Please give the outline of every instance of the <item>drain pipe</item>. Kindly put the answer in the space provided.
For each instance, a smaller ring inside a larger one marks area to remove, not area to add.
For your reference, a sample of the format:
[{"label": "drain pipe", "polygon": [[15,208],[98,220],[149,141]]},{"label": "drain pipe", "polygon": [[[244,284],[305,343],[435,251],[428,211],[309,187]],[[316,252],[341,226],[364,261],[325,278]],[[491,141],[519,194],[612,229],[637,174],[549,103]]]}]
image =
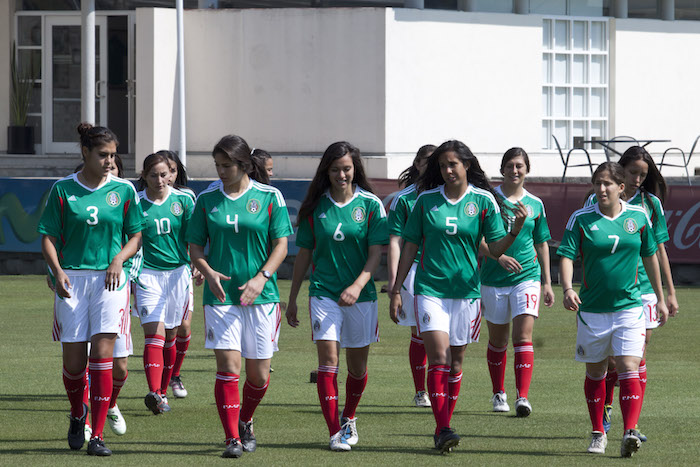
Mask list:
[{"label": "drain pipe", "polygon": [[81,0],[81,76],[82,80],[81,91],[81,121],[95,125],[95,34],[95,0]]},{"label": "drain pipe", "polygon": [[184,58],[184,36],[183,13],[183,0],[176,0],[177,32],[177,76],[179,104],[178,108],[179,116],[179,143],[178,147],[179,157],[185,168],[187,164],[186,145],[186,129],[185,106],[185,81]]}]

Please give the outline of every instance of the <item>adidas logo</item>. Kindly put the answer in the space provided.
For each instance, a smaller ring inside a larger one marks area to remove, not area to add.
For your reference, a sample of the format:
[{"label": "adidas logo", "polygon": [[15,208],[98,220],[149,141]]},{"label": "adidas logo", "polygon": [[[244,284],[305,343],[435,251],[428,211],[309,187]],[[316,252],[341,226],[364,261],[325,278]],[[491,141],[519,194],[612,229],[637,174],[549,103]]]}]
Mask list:
[{"label": "adidas logo", "polygon": [[325,219],[326,217],[325,211],[324,213],[322,213],[317,217],[320,219]]},{"label": "adidas logo", "polygon": [[433,206],[430,211],[433,212],[437,211],[439,210],[437,206]]},{"label": "adidas logo", "polygon": [[145,217],[146,216],[147,218],[148,214],[148,213],[144,211],[143,213]]},{"label": "adidas logo", "polygon": [[591,231],[598,231],[599,229],[597,225],[593,225],[591,228]]},{"label": "adidas logo", "polygon": [[74,196],[76,195],[71,195],[68,199],[68,201],[75,201],[78,199]]},{"label": "adidas logo", "polygon": [[209,212],[214,213],[219,211],[217,207],[216,206]]}]

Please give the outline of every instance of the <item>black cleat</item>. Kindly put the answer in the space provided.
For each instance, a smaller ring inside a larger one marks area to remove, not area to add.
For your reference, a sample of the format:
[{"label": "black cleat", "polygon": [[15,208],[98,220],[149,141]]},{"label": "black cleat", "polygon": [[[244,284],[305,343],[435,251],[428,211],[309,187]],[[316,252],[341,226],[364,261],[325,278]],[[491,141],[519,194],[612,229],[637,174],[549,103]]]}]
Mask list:
[{"label": "black cleat", "polygon": [[238,439],[232,438],[227,441],[227,446],[225,450],[222,454],[222,458],[240,458],[242,454],[242,449],[241,444]]},{"label": "black cleat", "polygon": [[87,454],[93,456],[98,456],[102,457],[111,456],[112,452],[109,448],[106,447],[103,440],[99,437],[95,437],[90,440],[88,444],[87,450]]},{"label": "black cleat", "polygon": [[253,421],[252,419],[248,422],[243,422],[239,420],[239,429],[240,437],[242,448],[244,452],[253,452],[256,450],[257,444],[256,438],[254,434],[253,427]]},{"label": "black cleat", "polygon": [[145,397],[144,402],[147,407],[156,415],[161,414],[167,412],[171,410],[168,404],[166,399],[160,395],[154,392],[149,392]]},{"label": "black cleat", "polygon": [[454,431],[454,430],[448,427],[443,427],[437,437],[436,448],[442,453],[446,453],[451,451],[453,447],[455,447],[460,443],[460,438]]},{"label": "black cleat", "polygon": [[70,449],[75,450],[81,449],[85,441],[85,435],[84,431],[88,410],[87,405],[83,403],[83,415],[80,417],[73,417],[69,415],[70,420],[69,429],[67,437]]}]

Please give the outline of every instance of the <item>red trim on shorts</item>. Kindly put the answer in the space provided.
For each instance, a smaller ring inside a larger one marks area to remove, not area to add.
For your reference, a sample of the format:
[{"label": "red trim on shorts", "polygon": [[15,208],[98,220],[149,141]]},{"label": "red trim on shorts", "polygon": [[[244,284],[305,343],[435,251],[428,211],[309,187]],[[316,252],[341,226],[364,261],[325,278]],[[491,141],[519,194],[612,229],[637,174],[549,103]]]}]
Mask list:
[{"label": "red trim on shorts", "polygon": [[481,307],[481,301],[479,304],[479,308],[477,316],[471,323],[472,331],[472,340],[474,340],[478,339],[480,335],[481,323],[481,314],[482,316]]},{"label": "red trim on shorts", "polygon": [[419,336],[421,332],[420,330],[420,326],[418,316],[417,296],[418,295],[414,295],[413,299],[414,303],[414,314],[416,323],[417,333]]},{"label": "red trim on shorts", "polygon": [[60,328],[58,324],[56,313],[56,306],[58,298],[57,294],[54,295],[53,319],[53,328],[52,333],[53,341],[60,341]]}]

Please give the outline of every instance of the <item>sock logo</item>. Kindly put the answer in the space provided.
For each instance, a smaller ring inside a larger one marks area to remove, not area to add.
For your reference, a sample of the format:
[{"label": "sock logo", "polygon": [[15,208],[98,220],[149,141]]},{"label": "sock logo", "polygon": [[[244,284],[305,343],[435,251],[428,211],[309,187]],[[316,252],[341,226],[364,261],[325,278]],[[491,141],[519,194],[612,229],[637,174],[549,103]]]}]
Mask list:
[{"label": "sock logo", "polygon": [[110,396],[94,396],[93,399],[93,401],[98,402],[109,402],[111,398]]},{"label": "sock logo", "polygon": [[590,403],[594,403],[595,404],[600,402],[601,400],[601,398],[589,399],[587,397],[587,403],[592,404]]},{"label": "sock logo", "polygon": [[642,398],[640,396],[636,394],[631,394],[633,395],[626,395],[621,397],[621,398],[623,401],[630,400],[638,400]]},{"label": "sock logo", "polygon": [[500,361],[498,362],[496,362],[488,361],[488,364],[491,366],[500,366],[504,363]]},{"label": "sock logo", "polygon": [[161,365],[157,363],[146,363],[144,366],[144,368],[159,368]]},{"label": "sock logo", "polygon": [[236,409],[240,407],[240,404],[225,404],[221,406],[223,407],[221,408],[226,409]]},{"label": "sock logo", "polygon": [[523,364],[518,364],[514,367],[517,369],[521,369],[523,368],[528,369],[532,367],[532,364],[525,363]]},{"label": "sock logo", "polygon": [[327,401],[338,400],[338,396],[337,395],[335,396],[325,396],[324,400],[325,399]]},{"label": "sock logo", "polygon": [[442,392],[440,393],[431,393],[431,397],[447,397],[447,394]]}]

